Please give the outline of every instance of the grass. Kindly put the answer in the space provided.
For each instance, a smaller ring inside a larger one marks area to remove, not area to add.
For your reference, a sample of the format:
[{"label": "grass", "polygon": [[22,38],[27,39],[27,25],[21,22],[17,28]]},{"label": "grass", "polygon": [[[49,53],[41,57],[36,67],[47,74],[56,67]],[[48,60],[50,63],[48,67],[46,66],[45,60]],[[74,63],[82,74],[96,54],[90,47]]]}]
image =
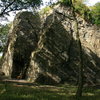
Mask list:
[{"label": "grass", "polygon": [[[5,85],[1,83],[0,84],[0,100],[75,100],[75,97],[76,87],[74,86],[65,85],[61,86],[52,86],[42,85],[36,86],[18,85],[14,83],[7,84],[6,89],[5,91]],[[82,91],[84,91],[83,96],[81,100],[100,100],[100,89],[90,88],[86,88]]]}]

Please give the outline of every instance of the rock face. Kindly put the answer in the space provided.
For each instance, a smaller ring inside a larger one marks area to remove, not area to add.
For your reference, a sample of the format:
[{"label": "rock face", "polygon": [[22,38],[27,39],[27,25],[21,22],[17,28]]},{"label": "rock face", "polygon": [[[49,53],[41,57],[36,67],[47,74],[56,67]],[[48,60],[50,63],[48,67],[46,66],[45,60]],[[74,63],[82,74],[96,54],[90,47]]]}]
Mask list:
[{"label": "rock face", "polygon": [[[3,60],[2,69],[6,76],[9,76],[13,78],[17,78],[19,76],[23,79],[27,79],[28,81],[37,82],[44,84],[54,84],[67,82],[72,83],[73,81],[76,85],[77,83],[78,77],[79,59],[80,52],[79,48],[79,44],[77,42],[75,21],[72,12],[70,8],[57,5],[54,9],[51,14],[49,14],[46,18],[46,20],[40,19],[40,18],[37,14],[35,15],[29,12],[25,12],[19,13],[16,17],[14,21],[12,30],[9,34],[9,36],[7,46],[4,53]],[[79,16],[77,15],[78,26],[81,43],[83,51],[82,55],[83,55],[84,70],[84,74],[85,82],[91,84],[100,83],[100,77],[99,79],[100,73],[100,30],[98,29],[94,29],[96,28],[89,23],[88,23]]]},{"label": "rock face", "polygon": [[25,78],[26,76],[26,74],[25,74],[28,67],[30,63],[30,60],[31,52],[35,50],[37,46],[39,36],[38,38],[38,36],[40,29],[41,22],[39,16],[37,14],[33,16],[33,14],[29,12],[24,12],[20,13],[16,16],[14,21],[13,24],[12,29],[10,31],[8,38],[7,48],[6,48],[4,56],[3,61],[2,69],[6,76],[11,76],[9,77],[16,78],[17,78],[20,74],[21,78]]}]

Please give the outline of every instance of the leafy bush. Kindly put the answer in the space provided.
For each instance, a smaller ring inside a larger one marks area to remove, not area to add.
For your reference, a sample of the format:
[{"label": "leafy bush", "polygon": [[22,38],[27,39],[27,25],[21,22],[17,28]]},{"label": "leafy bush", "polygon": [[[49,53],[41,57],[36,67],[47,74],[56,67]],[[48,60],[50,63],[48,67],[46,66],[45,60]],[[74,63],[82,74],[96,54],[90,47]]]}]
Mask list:
[{"label": "leafy bush", "polygon": [[82,16],[86,21],[92,21],[92,18],[90,9],[84,4],[83,3],[82,1],[78,0],[75,2],[73,2],[74,6],[76,12]]},{"label": "leafy bush", "polygon": [[100,26],[100,2],[98,3],[96,3],[92,8],[91,12],[93,20],[93,23],[99,26]]},{"label": "leafy bush", "polygon": [[71,2],[70,4],[70,0],[60,0],[59,2],[64,5],[69,6],[70,6]]}]

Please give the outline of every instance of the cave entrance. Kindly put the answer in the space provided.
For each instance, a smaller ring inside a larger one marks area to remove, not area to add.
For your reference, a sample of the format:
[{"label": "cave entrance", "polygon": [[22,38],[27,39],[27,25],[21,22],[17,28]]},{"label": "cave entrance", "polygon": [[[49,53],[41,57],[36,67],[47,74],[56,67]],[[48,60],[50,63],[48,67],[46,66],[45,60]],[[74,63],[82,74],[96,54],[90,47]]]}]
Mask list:
[{"label": "cave entrance", "polygon": [[30,62],[30,57],[33,50],[35,50],[37,44],[34,40],[33,34],[28,37],[26,33],[27,38],[27,40],[25,36],[18,36],[15,43],[14,44],[13,58],[12,61],[13,59],[12,69],[11,78],[18,79],[25,79],[26,77],[27,70]]},{"label": "cave entrance", "polygon": [[13,60],[12,73],[11,78],[18,79],[25,79],[26,75],[26,69],[27,65],[26,62],[28,61],[24,60],[26,59],[21,56],[22,55],[16,54],[17,55],[14,54]]}]

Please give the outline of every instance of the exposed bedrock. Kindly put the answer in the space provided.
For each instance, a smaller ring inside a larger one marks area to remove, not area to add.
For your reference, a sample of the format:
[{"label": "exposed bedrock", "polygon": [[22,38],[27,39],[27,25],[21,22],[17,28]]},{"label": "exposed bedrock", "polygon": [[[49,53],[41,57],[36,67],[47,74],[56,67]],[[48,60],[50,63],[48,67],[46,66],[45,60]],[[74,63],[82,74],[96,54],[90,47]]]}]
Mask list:
[{"label": "exposed bedrock", "polygon": [[[22,12],[18,14],[15,18],[12,29],[9,33],[7,45],[4,53],[3,60],[2,69],[6,76],[9,76],[13,78],[18,78],[16,77],[20,76],[20,79],[27,79],[28,81],[37,82],[44,84],[51,84],[64,83],[64,82],[77,84],[78,76],[78,71],[80,58],[79,56],[80,54],[79,45],[77,41],[75,21],[72,12],[70,8],[61,6],[56,6],[45,19],[41,19],[41,16],[37,14],[33,15],[32,13],[28,12]],[[88,23],[78,15],[77,14],[78,27],[81,43],[83,52],[82,53],[84,69],[84,82],[90,84],[100,84],[100,34],[100,30],[95,28],[95,26],[94,26],[89,23]]]}]

